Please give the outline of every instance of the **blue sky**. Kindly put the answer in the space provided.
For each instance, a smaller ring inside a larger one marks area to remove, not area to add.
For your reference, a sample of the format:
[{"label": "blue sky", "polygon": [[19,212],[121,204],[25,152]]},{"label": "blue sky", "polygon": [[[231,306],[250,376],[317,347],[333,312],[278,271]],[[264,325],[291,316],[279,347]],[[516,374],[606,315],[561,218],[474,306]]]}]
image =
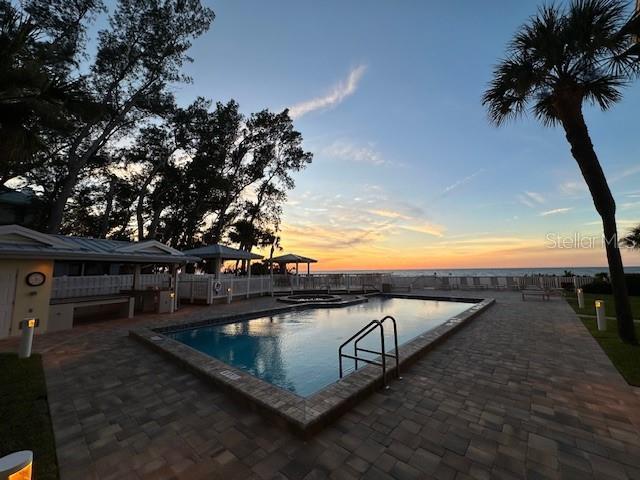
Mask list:
[{"label": "blue sky", "polygon": [[[597,235],[600,231],[597,216],[561,130],[546,128],[527,118],[498,129],[488,124],[480,99],[494,66],[514,32],[536,9],[539,1],[351,1],[272,1],[226,0],[208,2],[218,15],[209,32],[196,40],[190,53],[195,61],[186,68],[194,83],[176,87],[177,100],[186,104],[199,95],[222,101],[236,98],[244,112],[291,107],[307,148],[315,154],[313,164],[296,177],[297,184],[284,211],[283,234],[284,250],[317,256],[322,262],[319,268],[420,268],[524,266],[588,266],[606,264],[602,249],[550,249],[547,235]],[[624,101],[607,114],[588,107],[586,114],[592,137],[618,204],[619,225],[623,232],[640,220],[640,147],[637,141],[637,117],[640,95],[640,81],[626,89]],[[640,265],[640,255],[625,253],[627,264]]]}]

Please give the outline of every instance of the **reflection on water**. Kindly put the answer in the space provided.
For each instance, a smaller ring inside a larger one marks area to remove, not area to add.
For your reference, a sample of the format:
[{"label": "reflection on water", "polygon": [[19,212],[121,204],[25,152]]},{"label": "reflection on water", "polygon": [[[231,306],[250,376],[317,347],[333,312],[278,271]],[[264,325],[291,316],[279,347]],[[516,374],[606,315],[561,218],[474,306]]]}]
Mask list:
[{"label": "reflection on water", "polygon": [[[169,334],[172,338],[273,384],[302,396],[307,396],[338,379],[338,348],[342,342],[371,320],[391,315],[397,319],[399,344],[404,343],[418,335],[437,326],[453,316],[471,307],[469,303],[446,302],[426,300],[391,298],[373,298],[366,303],[343,308],[322,308],[284,313],[226,325],[201,327]],[[360,344],[367,349],[379,350],[379,336],[373,334]],[[388,351],[392,345],[391,327],[384,340]],[[348,371],[353,368],[353,363],[347,359],[345,365]]]}]

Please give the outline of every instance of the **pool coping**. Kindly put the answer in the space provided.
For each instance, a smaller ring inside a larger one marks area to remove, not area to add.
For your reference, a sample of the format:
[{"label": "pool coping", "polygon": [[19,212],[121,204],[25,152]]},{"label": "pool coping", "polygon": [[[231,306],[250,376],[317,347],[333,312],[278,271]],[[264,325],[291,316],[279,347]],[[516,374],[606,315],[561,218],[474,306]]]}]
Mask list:
[{"label": "pool coping", "polygon": [[[267,315],[320,307],[316,304],[305,305],[301,304],[253,311],[248,313],[221,316],[208,320],[179,322],[169,326],[133,329],[128,332],[131,337],[167,357],[193,373],[221,388],[250,408],[268,416],[277,423],[303,436],[310,436],[329,424],[366,396],[382,386],[382,373],[379,367],[369,365],[351,373],[306,398],[276,386],[164,335],[170,331],[194,328],[206,325],[234,323]],[[375,296],[474,303],[474,305],[429,331],[418,336],[399,347],[401,372],[493,304],[495,300],[491,298],[480,299],[463,297],[433,296],[418,294],[394,294],[382,293]],[[388,378],[393,385],[393,369],[387,369]]]}]

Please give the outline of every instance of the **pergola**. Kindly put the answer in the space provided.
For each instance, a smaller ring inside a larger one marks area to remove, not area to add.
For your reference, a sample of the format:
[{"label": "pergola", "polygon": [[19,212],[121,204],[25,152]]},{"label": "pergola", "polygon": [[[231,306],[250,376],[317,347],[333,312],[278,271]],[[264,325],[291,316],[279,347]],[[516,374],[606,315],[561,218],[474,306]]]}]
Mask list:
[{"label": "pergola", "polygon": [[281,270],[286,272],[286,265],[293,263],[296,265],[296,274],[298,274],[298,267],[300,263],[307,264],[307,275],[311,274],[310,273],[310,264],[319,262],[315,259],[295,254],[287,254],[281,256],[270,258],[272,259],[268,260],[271,264],[276,263],[279,265]]},{"label": "pergola", "polygon": [[230,260],[247,260],[247,273],[250,278],[251,272],[250,264],[251,260],[260,260],[264,257],[249,252],[218,244],[213,244],[184,251],[182,252],[187,255],[199,257],[207,261],[207,273],[213,273],[219,278],[223,261]]}]

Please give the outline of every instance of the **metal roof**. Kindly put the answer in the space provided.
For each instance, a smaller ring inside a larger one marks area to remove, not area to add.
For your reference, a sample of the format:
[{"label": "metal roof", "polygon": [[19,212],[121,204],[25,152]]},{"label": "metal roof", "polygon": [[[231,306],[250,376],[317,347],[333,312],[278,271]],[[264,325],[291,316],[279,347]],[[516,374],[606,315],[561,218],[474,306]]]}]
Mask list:
[{"label": "metal roof", "polygon": [[46,234],[15,225],[0,226],[0,258],[29,258],[67,260],[74,260],[149,263],[182,263],[199,261],[199,258],[187,255],[155,240],[135,242]]},{"label": "metal roof", "polygon": [[287,254],[282,256],[274,257],[268,261],[282,264],[295,263],[317,263],[317,260],[299,255],[293,254]]},{"label": "metal roof", "polygon": [[29,190],[21,191],[17,190],[4,186],[0,186],[0,204],[6,204],[11,205],[24,206],[29,205],[37,200],[34,193]]},{"label": "metal roof", "polygon": [[238,260],[261,259],[264,257],[263,256],[255,254],[223,245],[216,244],[209,245],[193,249],[183,251],[184,254],[197,256],[204,259],[211,258],[218,258],[222,260]]}]

